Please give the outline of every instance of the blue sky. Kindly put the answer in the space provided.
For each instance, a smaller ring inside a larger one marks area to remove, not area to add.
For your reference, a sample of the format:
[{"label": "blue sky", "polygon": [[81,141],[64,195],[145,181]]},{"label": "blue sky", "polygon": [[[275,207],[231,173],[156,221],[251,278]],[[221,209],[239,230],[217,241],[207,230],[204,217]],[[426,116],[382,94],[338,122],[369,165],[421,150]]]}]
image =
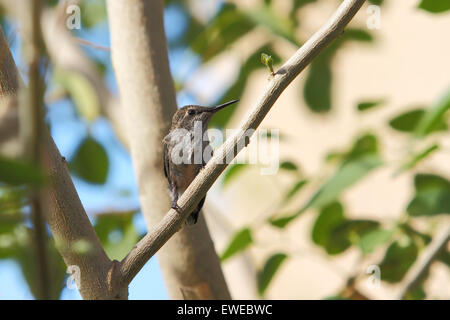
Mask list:
[{"label": "blue sky", "polygon": [[[90,125],[78,117],[69,101],[64,100],[53,104],[49,109],[47,119],[51,126],[51,131],[55,141],[62,155],[70,159],[78,145],[88,132],[106,148],[110,161],[110,168],[107,183],[101,186],[91,185],[79,179],[74,178],[75,185],[82,202],[87,212],[98,212],[105,208],[124,209],[138,207],[138,194],[131,160],[128,154],[118,142],[112,129],[107,120],[100,118]],[[168,299],[167,294],[158,264],[157,258],[153,257],[145,266],[132,282],[129,289],[129,299]],[[13,260],[0,260],[0,299],[33,299],[18,264]],[[184,74],[198,65],[198,58],[191,54],[186,54],[185,49],[169,51],[169,57],[171,69],[175,77],[183,78]],[[169,39],[179,36],[185,26],[186,22],[182,12],[174,7],[168,7],[165,12],[165,18],[166,32]],[[89,30],[80,30],[78,36],[100,45],[109,46],[109,31],[106,21]],[[108,52],[85,47],[84,49],[91,55],[107,63],[106,81],[109,87],[117,94],[117,90]],[[62,292],[61,299],[81,299],[78,290],[65,288]],[[12,45],[13,55],[20,68],[20,39],[17,35]],[[186,93],[180,93],[177,98],[179,105],[194,103],[192,96]],[[134,221],[137,230],[142,233],[146,232],[145,222],[140,214]],[[4,32],[9,35],[8,30]]]}]

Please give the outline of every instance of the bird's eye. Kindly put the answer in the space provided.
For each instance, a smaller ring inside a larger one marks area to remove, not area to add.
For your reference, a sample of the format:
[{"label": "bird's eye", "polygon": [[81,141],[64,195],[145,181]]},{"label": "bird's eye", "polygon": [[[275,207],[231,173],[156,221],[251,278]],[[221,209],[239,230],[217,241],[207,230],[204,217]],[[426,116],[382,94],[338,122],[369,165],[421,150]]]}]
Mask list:
[{"label": "bird's eye", "polygon": [[188,111],[189,116],[190,115],[194,115],[195,114],[195,110],[191,109],[189,110]]}]

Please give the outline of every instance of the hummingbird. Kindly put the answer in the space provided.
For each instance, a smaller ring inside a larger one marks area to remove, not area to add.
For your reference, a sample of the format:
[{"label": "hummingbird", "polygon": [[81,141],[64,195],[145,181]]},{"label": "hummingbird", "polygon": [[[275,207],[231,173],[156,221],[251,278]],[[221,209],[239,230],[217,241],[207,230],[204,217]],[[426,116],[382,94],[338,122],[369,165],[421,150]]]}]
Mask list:
[{"label": "hummingbird", "polygon": [[[177,110],[172,119],[171,127],[169,133],[163,138],[164,152],[164,172],[169,184],[169,189],[171,197],[171,208],[179,211],[179,207],[177,204],[178,199],[185,191],[196,176],[205,165],[209,159],[205,159],[205,151],[207,148],[212,157],[212,151],[208,137],[205,133],[208,128],[209,121],[214,114],[226,107],[239,101],[240,100],[232,100],[232,101],[213,107],[206,107],[195,105],[187,105]],[[186,225],[192,225],[197,222],[199,213],[205,201],[205,196],[200,201],[197,206],[186,220]]]}]

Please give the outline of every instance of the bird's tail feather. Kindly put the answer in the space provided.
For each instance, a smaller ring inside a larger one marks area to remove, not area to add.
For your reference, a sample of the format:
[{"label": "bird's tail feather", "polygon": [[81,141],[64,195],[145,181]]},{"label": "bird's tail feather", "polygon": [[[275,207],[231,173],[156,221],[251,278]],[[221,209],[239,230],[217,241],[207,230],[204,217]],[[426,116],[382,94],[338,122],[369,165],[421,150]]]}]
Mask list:
[{"label": "bird's tail feather", "polygon": [[192,225],[196,224],[198,219],[199,213],[200,212],[195,212],[193,213],[187,218],[185,223],[187,224],[185,225]]},{"label": "bird's tail feather", "polygon": [[203,206],[206,197],[204,197],[199,203],[197,207],[189,216],[186,220],[186,225],[192,225],[196,224],[199,216],[199,214]]}]

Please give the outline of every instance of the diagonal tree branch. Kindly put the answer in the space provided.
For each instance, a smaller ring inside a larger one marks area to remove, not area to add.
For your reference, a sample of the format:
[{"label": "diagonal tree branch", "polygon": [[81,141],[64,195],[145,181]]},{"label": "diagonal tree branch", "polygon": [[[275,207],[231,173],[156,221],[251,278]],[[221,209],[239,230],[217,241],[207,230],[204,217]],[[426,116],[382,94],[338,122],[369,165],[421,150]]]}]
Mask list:
[{"label": "diagonal tree branch", "polygon": [[[114,292],[108,282],[108,275],[114,265],[106,255],[84,209],[71,179],[65,160],[60,154],[49,132],[44,128],[42,135],[42,164],[48,174],[48,183],[42,192],[45,196],[43,206],[49,226],[59,250],[67,266],[74,266],[80,272],[73,275],[80,280],[77,284],[83,299],[105,299],[117,297],[127,297],[126,287],[120,292]],[[19,133],[18,102],[17,97],[19,93],[20,77],[2,29],[0,28],[0,46],[1,50],[0,69],[0,86],[0,127],[4,128],[4,124],[12,130],[9,138],[15,140]],[[0,140],[0,150],[4,151],[3,144],[9,143],[9,139],[4,141]],[[87,251],[75,250],[82,246],[87,247]],[[18,156],[19,152],[14,151],[8,156]]]},{"label": "diagonal tree branch", "polygon": [[401,285],[398,293],[396,299],[405,299],[408,292],[416,286],[422,279],[422,278],[427,272],[432,264],[443,250],[446,248],[450,240],[450,225],[446,225],[440,233],[433,237],[433,241],[431,243],[426,249],[425,251],[411,268],[405,277]]},{"label": "diagonal tree branch", "polygon": [[362,6],[365,0],[345,0],[327,22],[279,69],[266,86],[251,112],[245,120],[236,134],[228,139],[215,153],[204,169],[200,172],[179,200],[180,213],[173,209],[169,210],[163,218],[130,252],[120,263],[121,285],[128,285],[134,277],[144,265],[182,226],[183,222],[226,167],[228,159],[234,158],[234,151],[237,147],[237,153],[245,147],[245,132],[249,129],[256,129],[267,114],[277,99],[286,88],[315,57],[326,47],[343,33],[346,26]]}]

